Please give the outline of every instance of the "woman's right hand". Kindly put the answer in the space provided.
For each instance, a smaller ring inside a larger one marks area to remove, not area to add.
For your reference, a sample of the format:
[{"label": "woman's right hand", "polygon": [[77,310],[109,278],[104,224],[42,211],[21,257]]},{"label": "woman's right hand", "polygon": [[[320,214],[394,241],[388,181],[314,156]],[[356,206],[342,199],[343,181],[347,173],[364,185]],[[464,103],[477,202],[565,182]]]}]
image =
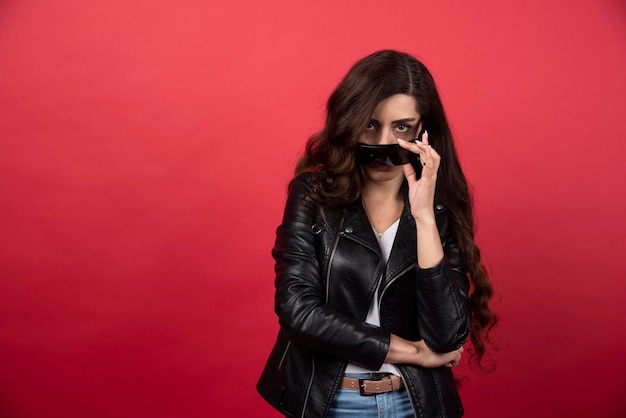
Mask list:
[{"label": "woman's right hand", "polygon": [[390,347],[385,362],[399,364],[397,363],[411,364],[427,368],[434,368],[442,366],[450,367],[454,367],[458,365],[461,359],[461,355],[463,351],[463,347],[451,352],[445,353],[437,353],[430,350],[426,345],[424,340],[414,341],[407,340],[392,334],[391,336]]}]

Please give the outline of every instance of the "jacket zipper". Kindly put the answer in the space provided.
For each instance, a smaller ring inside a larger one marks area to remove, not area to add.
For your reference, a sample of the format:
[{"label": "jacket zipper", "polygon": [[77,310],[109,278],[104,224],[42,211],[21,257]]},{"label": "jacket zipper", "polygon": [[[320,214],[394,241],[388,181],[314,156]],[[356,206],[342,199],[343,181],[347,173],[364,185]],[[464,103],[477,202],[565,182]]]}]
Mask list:
[{"label": "jacket zipper", "polygon": [[279,363],[278,368],[280,370],[282,369],[283,363],[286,357],[286,355],[291,345],[291,341],[288,341],[288,343],[283,354]]},{"label": "jacket zipper", "polygon": [[378,302],[379,306],[379,310],[381,310],[382,302],[382,301],[384,294],[391,285],[401,276],[410,270],[414,268],[413,264],[411,265],[395,275],[393,279],[389,281],[379,294],[379,298]]},{"label": "jacket zipper", "polygon": [[336,250],[343,227],[344,222],[345,220],[346,212],[344,211],[338,230],[338,232],[332,247],[331,253],[329,257],[328,266],[326,277],[325,301],[325,303],[328,303],[329,293],[330,276],[332,264]]},{"label": "jacket zipper", "polygon": [[[397,279],[410,270],[415,267],[412,265],[403,270],[399,273],[395,275],[393,279],[387,283],[387,284],[382,290],[379,295],[379,299],[378,303],[379,307],[379,312],[381,311],[382,305],[382,300],[385,292]],[[413,397],[412,397],[403,371],[398,368],[400,371],[403,382],[405,387],[409,393],[409,398],[410,402],[413,412],[414,416],[418,417]]]}]

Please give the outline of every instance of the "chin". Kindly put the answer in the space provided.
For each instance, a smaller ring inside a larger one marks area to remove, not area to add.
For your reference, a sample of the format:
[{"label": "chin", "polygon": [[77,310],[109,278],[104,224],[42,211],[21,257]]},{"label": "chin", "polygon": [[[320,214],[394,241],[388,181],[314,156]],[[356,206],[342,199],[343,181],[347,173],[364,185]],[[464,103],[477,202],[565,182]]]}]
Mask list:
[{"label": "chin", "polygon": [[404,174],[402,166],[373,166],[366,169],[366,181],[382,182],[391,181],[404,177]]}]

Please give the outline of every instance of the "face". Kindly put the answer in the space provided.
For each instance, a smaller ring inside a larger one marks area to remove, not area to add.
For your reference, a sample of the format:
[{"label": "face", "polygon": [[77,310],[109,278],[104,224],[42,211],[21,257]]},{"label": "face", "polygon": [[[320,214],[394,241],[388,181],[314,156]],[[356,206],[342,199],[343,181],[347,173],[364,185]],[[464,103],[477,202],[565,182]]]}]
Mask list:
[{"label": "face", "polygon": [[[403,94],[396,94],[380,102],[376,107],[365,130],[359,138],[359,142],[376,145],[391,144],[397,144],[398,138],[410,141],[416,137],[421,127],[421,116],[416,109],[416,101],[414,97]],[[366,181],[377,181],[402,180],[404,175],[402,166],[391,166],[377,162],[373,164],[364,166],[362,170]]]}]

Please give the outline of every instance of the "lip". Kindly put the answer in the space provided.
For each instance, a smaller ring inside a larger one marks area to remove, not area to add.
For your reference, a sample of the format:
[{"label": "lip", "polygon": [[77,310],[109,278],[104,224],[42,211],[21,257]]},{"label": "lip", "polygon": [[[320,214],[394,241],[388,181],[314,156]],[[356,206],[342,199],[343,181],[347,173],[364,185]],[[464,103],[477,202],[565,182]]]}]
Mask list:
[{"label": "lip", "polygon": [[370,164],[370,167],[380,171],[387,171],[391,170],[395,166],[386,164],[385,162],[379,159],[376,160]]}]

